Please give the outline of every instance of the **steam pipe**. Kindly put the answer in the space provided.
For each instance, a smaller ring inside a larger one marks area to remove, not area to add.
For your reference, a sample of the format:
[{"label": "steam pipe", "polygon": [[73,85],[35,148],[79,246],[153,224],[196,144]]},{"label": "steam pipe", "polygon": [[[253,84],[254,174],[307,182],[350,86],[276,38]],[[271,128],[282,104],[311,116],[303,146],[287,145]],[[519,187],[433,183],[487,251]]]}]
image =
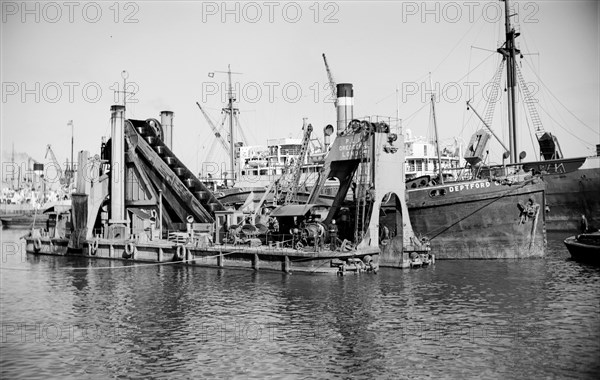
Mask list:
[{"label": "steam pipe", "polygon": [[125,107],[121,105],[113,105],[111,108],[111,194],[110,198],[111,206],[110,224],[121,224],[126,223],[124,202],[125,200],[125,172],[124,121],[124,117]]},{"label": "steam pipe", "polygon": [[163,128],[163,134],[164,132],[163,140],[164,144],[172,151],[173,149],[172,145],[173,139],[173,121],[174,113],[171,111],[161,111],[160,115],[161,119],[161,124]]}]

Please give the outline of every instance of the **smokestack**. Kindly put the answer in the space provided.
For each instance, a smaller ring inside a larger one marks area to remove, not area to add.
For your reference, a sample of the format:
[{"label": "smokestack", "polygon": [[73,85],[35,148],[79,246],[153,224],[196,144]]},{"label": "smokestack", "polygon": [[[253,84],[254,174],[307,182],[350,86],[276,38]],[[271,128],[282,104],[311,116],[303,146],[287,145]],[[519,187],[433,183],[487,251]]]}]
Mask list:
[{"label": "smokestack", "polygon": [[353,91],[353,85],[349,83],[341,83],[337,85],[337,135],[344,131],[349,123],[353,118],[353,108],[354,104]]},{"label": "smokestack", "polygon": [[173,150],[172,146],[173,136],[173,121],[174,113],[171,111],[161,111],[160,115],[161,119],[161,124],[163,128],[164,138],[163,136],[163,141],[167,147],[171,150]]},{"label": "smokestack", "polygon": [[125,172],[124,168],[125,164],[124,139],[124,117],[125,107],[121,105],[111,105],[111,192],[110,197],[111,207],[110,224],[122,224],[126,223],[124,202],[125,200],[125,184],[124,176]]}]

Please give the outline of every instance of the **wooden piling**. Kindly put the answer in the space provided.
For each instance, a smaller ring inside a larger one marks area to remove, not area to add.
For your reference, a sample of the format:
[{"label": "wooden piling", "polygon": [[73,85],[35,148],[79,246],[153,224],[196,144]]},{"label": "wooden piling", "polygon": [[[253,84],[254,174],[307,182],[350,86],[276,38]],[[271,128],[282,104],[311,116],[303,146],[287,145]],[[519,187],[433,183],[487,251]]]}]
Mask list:
[{"label": "wooden piling", "polygon": [[282,270],[286,273],[290,273],[290,265],[289,256],[285,255],[283,261],[282,266]]},{"label": "wooden piling", "polygon": [[257,271],[260,269],[259,257],[257,253],[254,253],[254,255],[252,265],[253,269]]}]

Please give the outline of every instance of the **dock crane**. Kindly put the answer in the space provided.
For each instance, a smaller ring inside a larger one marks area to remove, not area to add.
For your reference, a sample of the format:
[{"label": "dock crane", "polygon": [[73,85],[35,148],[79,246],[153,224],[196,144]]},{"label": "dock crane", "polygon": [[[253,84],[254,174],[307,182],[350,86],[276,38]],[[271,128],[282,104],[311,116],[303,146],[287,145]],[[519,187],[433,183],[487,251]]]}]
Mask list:
[{"label": "dock crane", "polygon": [[204,109],[201,106],[197,101],[196,103],[197,105],[200,110],[207,121],[207,122],[211,128],[216,138],[219,142],[225,151],[229,154],[229,145],[221,134],[218,129]]},{"label": "dock crane", "polygon": [[59,162],[56,157],[52,149],[50,144],[48,144],[45,156],[47,159],[49,154],[50,156],[51,162],[55,165],[60,184],[64,186],[67,182],[67,178],[65,178],[64,174]]},{"label": "dock crane", "polygon": [[[313,128],[311,124],[305,125],[303,127],[304,133],[300,152],[296,161],[292,164],[286,163],[281,176],[274,181],[268,186],[255,209],[253,215],[253,219],[257,216],[271,191],[274,191],[274,203],[290,204],[297,195],[298,190],[302,164],[305,160],[311,138],[310,138]],[[293,177],[289,182],[284,178],[291,174]],[[283,193],[287,194],[283,200],[282,197]]]},{"label": "dock crane", "polygon": [[308,147],[310,140],[311,135],[313,128],[311,124],[309,124],[304,126],[304,133],[301,147],[300,152],[297,159],[292,167],[291,172],[293,176],[291,181],[288,187],[285,199],[285,204],[289,204],[296,197],[298,190],[302,164],[305,160],[308,152]]},{"label": "dock crane", "polygon": [[323,53],[322,55],[324,62],[328,78],[328,79],[333,101],[333,105],[337,108],[337,95],[336,84],[329,67],[325,54]]}]

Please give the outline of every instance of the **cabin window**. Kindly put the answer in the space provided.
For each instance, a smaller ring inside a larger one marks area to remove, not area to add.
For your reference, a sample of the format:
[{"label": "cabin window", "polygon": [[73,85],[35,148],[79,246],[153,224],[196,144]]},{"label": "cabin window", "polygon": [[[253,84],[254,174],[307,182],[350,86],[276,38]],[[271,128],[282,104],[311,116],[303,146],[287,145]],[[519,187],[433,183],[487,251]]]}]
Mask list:
[{"label": "cabin window", "polygon": [[428,155],[427,146],[428,145],[424,145],[424,156],[427,156]]}]

